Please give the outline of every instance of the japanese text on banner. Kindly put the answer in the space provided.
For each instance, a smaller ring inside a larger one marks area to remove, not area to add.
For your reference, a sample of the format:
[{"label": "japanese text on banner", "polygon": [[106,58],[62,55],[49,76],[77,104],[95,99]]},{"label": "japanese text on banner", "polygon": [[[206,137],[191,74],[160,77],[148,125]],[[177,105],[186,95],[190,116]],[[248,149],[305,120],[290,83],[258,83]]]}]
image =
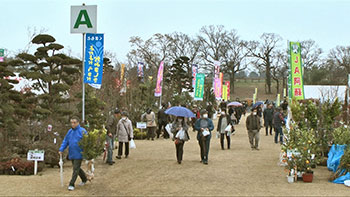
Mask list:
[{"label": "japanese text on banner", "polygon": [[291,82],[291,88],[292,98],[297,98],[295,99],[300,100],[304,99],[304,95],[303,78],[303,74],[301,56],[301,47],[299,42],[290,42],[289,45],[290,54]]},{"label": "japanese text on banner", "polygon": [[102,83],[103,68],[104,36],[103,34],[93,34],[87,33],[85,39],[85,44],[86,42],[85,51],[85,60],[84,64],[85,68],[84,73],[84,83],[88,83],[90,85],[95,88],[100,88]]},{"label": "japanese text on banner", "polygon": [[201,73],[197,73],[196,76],[196,82],[195,91],[194,100],[198,100],[201,101],[203,100],[204,90],[204,85],[205,75]]}]

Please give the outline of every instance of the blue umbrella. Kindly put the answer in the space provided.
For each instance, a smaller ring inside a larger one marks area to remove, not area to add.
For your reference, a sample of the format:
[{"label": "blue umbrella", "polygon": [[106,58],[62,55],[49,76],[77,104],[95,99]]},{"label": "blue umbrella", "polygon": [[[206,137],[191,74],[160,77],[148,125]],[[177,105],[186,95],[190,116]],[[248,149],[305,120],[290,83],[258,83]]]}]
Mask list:
[{"label": "blue umbrella", "polygon": [[242,106],[242,104],[238,102],[232,102],[227,105],[229,106]]},{"label": "blue umbrella", "polygon": [[190,110],[184,107],[174,106],[176,107],[172,107],[166,110],[165,113],[171,115],[183,117],[195,117],[194,113]]},{"label": "blue umbrella", "polygon": [[259,102],[255,103],[252,107],[253,109],[256,108],[256,107],[264,104],[263,102]]}]

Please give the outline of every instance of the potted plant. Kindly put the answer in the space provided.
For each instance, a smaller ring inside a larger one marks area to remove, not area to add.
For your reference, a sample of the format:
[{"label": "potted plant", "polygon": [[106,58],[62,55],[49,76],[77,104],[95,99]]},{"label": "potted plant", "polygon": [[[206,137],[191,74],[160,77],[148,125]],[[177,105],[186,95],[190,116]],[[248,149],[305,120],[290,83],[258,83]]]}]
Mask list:
[{"label": "potted plant", "polygon": [[106,129],[100,130],[96,129],[92,131],[91,131],[84,135],[82,139],[79,143],[83,151],[82,154],[84,159],[86,159],[86,162],[88,169],[86,174],[89,181],[93,180],[94,174],[94,159],[102,154],[105,146],[106,133]]}]

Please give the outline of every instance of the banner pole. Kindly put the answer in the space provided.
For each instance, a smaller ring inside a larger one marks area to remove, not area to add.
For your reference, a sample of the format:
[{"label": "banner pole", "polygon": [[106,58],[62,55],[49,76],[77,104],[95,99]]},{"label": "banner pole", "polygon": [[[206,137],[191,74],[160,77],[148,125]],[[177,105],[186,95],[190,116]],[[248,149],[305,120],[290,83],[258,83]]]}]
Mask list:
[{"label": "banner pole", "polygon": [[82,58],[82,122],[85,122],[85,88],[84,77],[85,67],[84,63],[85,59],[85,33],[83,33],[82,36],[83,41],[82,42],[82,55],[83,53]]}]

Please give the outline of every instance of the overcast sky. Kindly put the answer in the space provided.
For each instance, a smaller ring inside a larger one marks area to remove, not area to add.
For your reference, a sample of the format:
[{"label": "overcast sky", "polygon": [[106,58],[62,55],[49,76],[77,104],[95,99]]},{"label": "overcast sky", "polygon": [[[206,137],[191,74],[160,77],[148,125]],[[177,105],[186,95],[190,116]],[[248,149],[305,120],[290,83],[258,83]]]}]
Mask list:
[{"label": "overcast sky", "polygon": [[130,49],[129,38],[133,36],[139,36],[144,39],[149,39],[154,33],[170,33],[177,31],[195,36],[202,26],[213,25],[224,25],[227,30],[236,29],[241,39],[250,40],[258,40],[262,33],[277,33],[284,39],[281,43],[281,47],[287,47],[287,40],[293,41],[311,39],[315,40],[319,46],[327,52],[332,48],[338,45],[350,45],[350,1],[328,0],[296,0],[292,1],[286,0],[210,0],[89,0],[82,1],[77,0],[0,0],[1,17],[0,22],[0,48],[8,49],[13,54],[25,47],[29,41],[27,28],[47,29],[46,33],[53,35],[59,43],[72,51],[72,56],[81,57],[82,35],[70,33],[70,6],[85,3],[89,5],[97,5],[98,12],[97,17],[97,25],[98,33],[105,33],[105,49],[116,53],[119,60],[124,61],[127,53]]}]

